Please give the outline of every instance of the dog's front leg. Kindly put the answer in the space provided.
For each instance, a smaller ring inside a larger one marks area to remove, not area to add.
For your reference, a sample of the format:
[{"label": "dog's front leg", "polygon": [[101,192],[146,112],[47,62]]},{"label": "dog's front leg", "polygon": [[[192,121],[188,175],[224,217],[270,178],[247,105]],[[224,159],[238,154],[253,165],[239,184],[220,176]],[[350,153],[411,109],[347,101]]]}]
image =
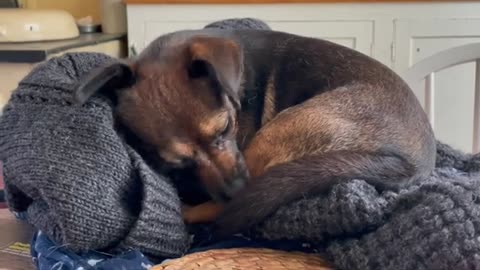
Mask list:
[{"label": "dog's front leg", "polygon": [[223,209],[223,205],[212,201],[209,201],[198,205],[192,206],[182,205],[182,212],[183,218],[185,222],[190,224],[199,223],[206,223],[214,221],[219,214],[220,214]]}]

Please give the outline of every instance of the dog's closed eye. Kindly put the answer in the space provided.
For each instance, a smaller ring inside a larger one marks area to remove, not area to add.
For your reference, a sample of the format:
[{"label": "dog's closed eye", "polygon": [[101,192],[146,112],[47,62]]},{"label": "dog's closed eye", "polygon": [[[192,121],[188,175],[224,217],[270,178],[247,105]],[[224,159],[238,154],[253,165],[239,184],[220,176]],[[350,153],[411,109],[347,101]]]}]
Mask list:
[{"label": "dog's closed eye", "polygon": [[231,127],[231,123],[228,111],[222,111],[219,113],[215,113],[213,116],[209,117],[200,123],[199,129],[203,137],[207,138],[210,140],[212,140],[223,134],[227,133]]},{"label": "dog's closed eye", "polygon": [[178,168],[189,168],[195,166],[195,162],[196,163],[194,159],[190,157],[179,157],[175,159],[168,161],[173,167]]},{"label": "dog's closed eye", "polygon": [[171,166],[175,168],[181,168],[192,167],[195,165],[195,161],[193,156],[186,156],[174,154],[174,153],[163,152],[159,154],[161,158]]},{"label": "dog's closed eye", "polygon": [[232,123],[232,119],[229,117],[228,117],[223,128],[219,130],[217,134],[219,135],[217,136],[223,136],[229,133],[231,130],[233,126]]},{"label": "dog's closed eye", "polygon": [[195,165],[195,160],[196,152],[194,148],[190,145],[185,143],[177,142],[173,142],[165,149],[159,150],[159,154],[162,159],[171,165],[178,168],[190,167]]}]

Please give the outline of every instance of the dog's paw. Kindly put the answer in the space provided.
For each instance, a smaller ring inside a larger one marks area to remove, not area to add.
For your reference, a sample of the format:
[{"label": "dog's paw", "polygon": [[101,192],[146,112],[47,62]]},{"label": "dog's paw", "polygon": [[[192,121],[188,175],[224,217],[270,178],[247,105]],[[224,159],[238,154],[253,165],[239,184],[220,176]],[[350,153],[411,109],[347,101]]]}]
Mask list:
[{"label": "dog's paw", "polygon": [[236,197],[226,205],[224,209],[215,222],[214,225],[215,234],[222,237],[247,231],[262,221],[275,210],[269,200],[261,199],[257,193],[247,191]]},{"label": "dog's paw", "polygon": [[188,224],[205,223],[213,222],[217,217],[223,209],[222,205],[210,201],[195,206],[191,206],[183,205],[182,208],[182,214],[184,222]]},{"label": "dog's paw", "polygon": [[192,207],[188,206],[182,206],[182,215],[183,221],[187,224],[192,224],[197,223],[195,216],[196,216],[195,211],[192,210]]},{"label": "dog's paw", "polygon": [[246,219],[245,214],[245,210],[237,206],[232,207],[228,207],[225,212],[218,217],[213,226],[214,230],[214,234],[220,237],[225,237],[237,233],[241,232],[245,229],[250,227],[254,223],[250,220]]}]

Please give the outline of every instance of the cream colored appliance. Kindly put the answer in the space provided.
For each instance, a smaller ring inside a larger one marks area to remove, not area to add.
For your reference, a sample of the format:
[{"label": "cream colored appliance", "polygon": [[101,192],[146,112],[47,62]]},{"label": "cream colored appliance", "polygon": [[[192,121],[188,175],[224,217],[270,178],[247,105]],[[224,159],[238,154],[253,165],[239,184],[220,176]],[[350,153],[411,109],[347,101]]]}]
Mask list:
[{"label": "cream colored appliance", "polygon": [[42,41],[59,40],[79,37],[79,31],[75,20],[72,15],[65,11],[59,10],[34,10],[14,8],[7,8],[3,9],[0,9],[0,43],[13,42],[23,42]]}]

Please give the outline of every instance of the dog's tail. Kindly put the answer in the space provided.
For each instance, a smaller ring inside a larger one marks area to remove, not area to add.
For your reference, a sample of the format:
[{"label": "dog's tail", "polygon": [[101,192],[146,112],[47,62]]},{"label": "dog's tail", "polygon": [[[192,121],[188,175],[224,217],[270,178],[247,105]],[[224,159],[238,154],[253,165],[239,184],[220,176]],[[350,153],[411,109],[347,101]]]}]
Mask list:
[{"label": "dog's tail", "polygon": [[217,234],[222,235],[236,233],[260,222],[280,207],[304,196],[325,192],[336,183],[353,179],[362,179],[382,189],[398,186],[416,175],[417,168],[405,157],[395,152],[385,151],[373,153],[338,151],[316,156],[305,157],[270,169],[264,176],[254,179],[227,204],[225,209],[216,222]]}]

